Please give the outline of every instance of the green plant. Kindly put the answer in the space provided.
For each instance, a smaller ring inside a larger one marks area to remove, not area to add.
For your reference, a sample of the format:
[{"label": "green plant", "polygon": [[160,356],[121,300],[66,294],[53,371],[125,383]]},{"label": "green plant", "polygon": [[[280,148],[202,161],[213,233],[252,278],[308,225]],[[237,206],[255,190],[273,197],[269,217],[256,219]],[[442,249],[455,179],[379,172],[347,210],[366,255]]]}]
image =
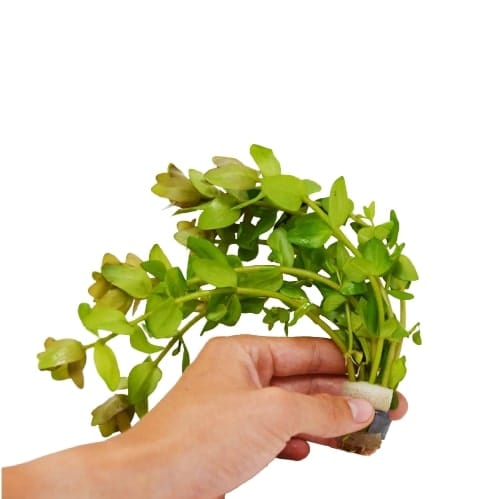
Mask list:
[{"label": "green plant", "polygon": [[[94,304],[83,303],[77,308],[81,322],[96,338],[85,345],[75,339],[45,340],[45,351],[38,355],[40,370],[50,370],[54,380],[72,379],[78,387],[83,387],[83,371],[88,353],[92,350],[97,371],[114,395],[93,411],[92,425],[98,425],[103,436],[128,429],[135,414],[141,417],[148,411],[148,399],[162,377],[160,364],[168,354],[181,354],[183,370],[190,363],[186,334],[197,325],[202,335],[218,325],[235,326],[243,314],[261,314],[269,330],[277,323],[283,324],[285,335],[300,320],[307,317],[334,342],[344,355],[347,375],[350,381],[365,381],[392,389],[396,389],[406,373],[405,356],[401,355],[403,339],[411,337],[418,345],[420,341],[419,324],[406,325],[406,303],[414,297],[408,290],[412,281],[419,279],[414,266],[404,252],[404,244],[398,242],[399,222],[393,209],[384,223],[375,223],[375,202],[370,203],[358,214],[348,196],[344,178],[340,177],[334,181],[327,196],[320,197],[320,185],[310,180],[284,174],[271,149],[253,144],[249,151],[258,168],[252,168],[233,158],[214,157],[215,167],[204,173],[190,169],[187,177],[172,164],[157,176],[152,191],[177,207],[176,214],[190,218],[178,223],[174,238],[189,249],[187,268],[183,270],[171,263],[160,245],[154,243],[145,261],[129,253],[124,262],[110,254],[104,255],[100,270],[92,274],[94,282],[89,288]],[[111,346],[113,338],[128,335],[131,347],[145,355],[124,378],[120,372],[118,360]]]}]

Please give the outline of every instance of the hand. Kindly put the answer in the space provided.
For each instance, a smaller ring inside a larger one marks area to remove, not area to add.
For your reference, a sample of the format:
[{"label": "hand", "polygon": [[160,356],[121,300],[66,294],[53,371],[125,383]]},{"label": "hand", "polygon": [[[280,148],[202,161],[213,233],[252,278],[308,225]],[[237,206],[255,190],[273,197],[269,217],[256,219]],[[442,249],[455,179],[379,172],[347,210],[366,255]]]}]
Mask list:
[{"label": "hand", "polygon": [[[372,421],[374,410],[367,401],[340,396],[345,370],[343,357],[330,340],[319,338],[271,338],[245,335],[211,339],[170,392],[137,424],[124,434],[100,443],[73,449],[29,463],[23,466],[38,466],[38,473],[58,456],[64,466],[66,482],[70,474],[72,457],[84,484],[79,488],[72,482],[71,496],[76,498],[88,493],[91,497],[198,498],[221,497],[252,477],[276,457],[300,460],[309,454],[309,441],[335,447],[335,437],[360,430]],[[390,414],[393,420],[402,417],[407,409],[407,402],[401,395],[398,409]],[[58,497],[53,489],[41,496],[39,487],[37,497]],[[67,486],[63,494],[68,497]]]}]

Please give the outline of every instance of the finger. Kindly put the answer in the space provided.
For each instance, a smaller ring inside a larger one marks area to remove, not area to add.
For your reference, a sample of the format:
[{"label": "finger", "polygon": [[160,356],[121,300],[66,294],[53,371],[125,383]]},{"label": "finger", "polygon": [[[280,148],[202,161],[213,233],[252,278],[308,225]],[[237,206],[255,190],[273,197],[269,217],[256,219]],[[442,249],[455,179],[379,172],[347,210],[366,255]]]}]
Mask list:
[{"label": "finger", "polygon": [[345,374],[345,361],[342,354],[330,339],[322,338],[313,338],[309,337],[295,338],[280,338],[245,336],[239,336],[240,341],[250,356],[263,386],[267,386],[274,376],[288,376],[310,374]]},{"label": "finger", "polygon": [[320,375],[303,375],[301,376],[275,377],[270,381],[270,386],[274,386],[282,388],[286,390],[305,394],[328,393],[334,395],[341,395],[341,387],[346,378],[342,376]]},{"label": "finger", "polygon": [[267,397],[263,408],[269,427],[281,431],[281,438],[286,441],[297,435],[312,435],[317,438],[331,438],[357,431],[367,426],[372,420],[374,416],[374,410],[371,404],[365,400],[322,393],[311,395],[285,391],[279,388],[271,387],[260,391]]},{"label": "finger", "polygon": [[395,420],[401,419],[407,412],[408,408],[408,402],[404,395],[400,394],[402,393],[397,392],[398,402],[398,406],[394,409],[389,411],[390,419]]},{"label": "finger", "polygon": [[303,439],[299,438],[291,438],[288,442],[283,450],[279,453],[277,457],[282,459],[298,461],[304,459],[309,455],[310,451],[310,447],[307,441]]}]

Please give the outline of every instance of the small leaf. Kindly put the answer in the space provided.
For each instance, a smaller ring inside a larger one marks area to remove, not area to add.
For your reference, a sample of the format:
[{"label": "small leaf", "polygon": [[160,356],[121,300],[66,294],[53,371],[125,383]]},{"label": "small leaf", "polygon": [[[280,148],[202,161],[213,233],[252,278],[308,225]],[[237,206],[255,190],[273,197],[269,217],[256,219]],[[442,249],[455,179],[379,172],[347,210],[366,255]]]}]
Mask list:
[{"label": "small leaf", "polygon": [[373,200],[367,207],[363,207],[363,211],[366,218],[371,221],[374,219],[375,215],[375,203]]},{"label": "small leaf", "polygon": [[195,237],[190,236],[187,241],[187,247],[198,256],[202,258],[209,259],[216,261],[222,264],[227,264],[227,256],[209,240],[203,238]]},{"label": "small leaf", "polygon": [[186,281],[181,271],[178,267],[173,267],[167,270],[165,278],[169,295],[173,297],[179,297],[184,295],[186,290]]},{"label": "small leaf", "polygon": [[238,276],[238,287],[251,288],[272,291],[278,291],[283,283],[282,275],[278,268],[269,267],[270,268],[249,272],[241,272]]},{"label": "small leaf", "polygon": [[97,341],[94,346],[94,362],[98,373],[111,391],[116,390],[120,382],[120,373],[118,363],[115,355],[112,349],[106,344],[100,341]]},{"label": "small leaf", "polygon": [[280,209],[291,212],[296,212],[300,209],[303,199],[307,192],[306,186],[302,180],[294,176],[288,175],[273,175],[269,176],[263,177],[262,182],[262,191],[268,199]]},{"label": "small leaf", "polygon": [[390,268],[392,264],[388,251],[384,244],[379,239],[374,238],[371,239],[365,244],[361,246],[361,253],[366,260],[372,264],[372,270],[371,275],[380,276],[387,272]]},{"label": "small leaf", "polygon": [[393,317],[391,317],[383,322],[379,332],[379,336],[382,338],[391,338],[400,326],[399,322]]},{"label": "small leaf", "polygon": [[421,345],[422,343],[421,333],[419,330],[417,331],[411,335],[411,337],[413,341],[416,345]]},{"label": "small leaf", "polygon": [[365,280],[369,275],[373,275],[376,269],[372,263],[365,259],[361,257],[353,257],[348,260],[345,264],[343,270],[348,280],[355,282],[361,282]]},{"label": "small leaf", "polygon": [[329,313],[335,310],[345,303],[346,297],[339,293],[334,290],[328,294],[322,303],[321,308],[325,313]]},{"label": "small leaf", "polygon": [[182,341],[183,346],[182,365],[182,371],[183,373],[190,364],[190,357],[189,352],[185,343]]},{"label": "small leaf", "polygon": [[167,300],[149,300],[146,309],[146,313],[149,313],[146,320],[147,329],[154,338],[161,338],[172,337],[176,335],[178,328],[182,321],[183,317],[182,312],[178,305],[175,302],[174,298],[169,297]]},{"label": "small leaf", "polygon": [[194,169],[190,169],[188,172],[190,180],[195,188],[203,197],[208,198],[212,198],[216,197],[219,191],[212,185],[207,182],[202,172],[200,172]]},{"label": "small leaf", "polygon": [[161,281],[163,281],[165,277],[166,272],[166,268],[162,262],[155,260],[149,260],[141,263],[141,267],[147,272],[155,277]]},{"label": "small leaf", "polygon": [[144,353],[151,354],[159,351],[163,349],[161,346],[152,344],[149,342],[144,332],[140,327],[136,327],[134,331],[130,336],[130,344],[134,349]]},{"label": "small leaf", "polygon": [[241,214],[240,210],[234,208],[235,203],[227,197],[219,196],[210,201],[203,206],[203,210],[199,218],[198,223],[199,228],[203,230],[209,230],[227,227],[237,221]]},{"label": "small leaf", "polygon": [[288,230],[287,237],[290,242],[295,245],[308,248],[319,248],[323,246],[331,236],[331,228],[315,213],[305,215],[296,218],[292,227]]},{"label": "small leaf", "polygon": [[377,239],[382,240],[387,239],[390,235],[393,229],[393,223],[391,222],[386,222],[388,223],[381,224],[375,227],[374,230],[374,235]]},{"label": "small leaf", "polygon": [[393,271],[393,275],[402,280],[411,281],[416,281],[419,277],[417,272],[413,264],[409,258],[404,255],[400,255],[397,261],[394,266]]},{"label": "small leaf", "polygon": [[128,397],[131,404],[135,405],[140,403],[147,399],[150,394],[154,391],[162,376],[162,371],[149,360],[133,367],[130,372],[128,378]]},{"label": "small leaf", "polygon": [[249,190],[255,187],[258,177],[258,172],[244,165],[233,164],[211,169],[205,173],[204,178],[212,184],[223,188],[227,190]]},{"label": "small leaf", "polygon": [[397,242],[399,230],[399,222],[395,211],[391,209],[390,214],[390,220],[392,224],[392,228],[390,232],[390,234],[387,241],[388,247],[393,247]]},{"label": "small leaf", "polygon": [[367,286],[364,282],[360,282],[344,281],[341,286],[340,289],[341,294],[348,296],[352,296],[364,294],[368,290]]},{"label": "small leaf", "polygon": [[253,144],[250,148],[250,153],[253,159],[260,169],[263,176],[271,176],[280,175],[281,171],[280,163],[276,158],[272,150],[268,148],[259,145]]},{"label": "small leaf", "polygon": [[[87,303],[80,303],[78,307],[78,315],[82,324],[85,324],[84,321],[87,316],[91,313],[92,307]],[[90,330],[87,328],[92,333],[97,335],[97,330]]]},{"label": "small leaf", "polygon": [[271,248],[273,260],[283,266],[292,267],[294,260],[294,251],[293,247],[287,238],[287,234],[285,229],[281,227],[278,227],[268,236],[267,241],[268,246]]},{"label": "small leaf", "polygon": [[238,296],[234,294],[234,295],[230,296],[227,302],[227,311],[225,315],[222,320],[222,323],[228,326],[234,326],[239,320],[241,316],[242,310],[241,304]]},{"label": "small leaf", "polygon": [[404,356],[397,359],[393,362],[390,374],[388,383],[388,387],[395,389],[405,376],[407,371],[406,366],[406,360],[405,356]]},{"label": "small leaf", "polygon": [[409,300],[414,298],[414,295],[405,291],[389,289],[387,291],[389,295],[390,295],[400,300]]},{"label": "small leaf", "polygon": [[246,313],[259,314],[263,309],[267,298],[245,298],[240,301],[241,305],[241,309],[242,313]]},{"label": "small leaf", "polygon": [[135,298],[146,298],[152,290],[152,283],[145,270],[141,268],[126,264],[106,264],[102,266],[102,274],[106,280]]},{"label": "small leaf", "polygon": [[171,267],[171,263],[162,249],[158,244],[154,244],[151,249],[149,253],[149,260],[154,261],[158,261],[162,263],[163,263],[164,267],[167,269]]},{"label": "small leaf", "polygon": [[129,324],[123,312],[115,309],[99,305],[95,305],[82,319],[83,325],[91,332],[95,333],[99,330],[109,331],[116,334],[131,334],[135,330],[133,326]]},{"label": "small leaf", "polygon": [[217,287],[233,287],[237,286],[237,273],[227,264],[221,264],[220,262],[203,258],[197,258],[192,261],[192,268],[196,276],[202,280]]},{"label": "small leaf", "polygon": [[345,181],[344,177],[339,177],[332,185],[330,192],[328,212],[329,220],[332,227],[337,228],[344,224],[351,213],[354,206],[352,201],[348,198]]}]

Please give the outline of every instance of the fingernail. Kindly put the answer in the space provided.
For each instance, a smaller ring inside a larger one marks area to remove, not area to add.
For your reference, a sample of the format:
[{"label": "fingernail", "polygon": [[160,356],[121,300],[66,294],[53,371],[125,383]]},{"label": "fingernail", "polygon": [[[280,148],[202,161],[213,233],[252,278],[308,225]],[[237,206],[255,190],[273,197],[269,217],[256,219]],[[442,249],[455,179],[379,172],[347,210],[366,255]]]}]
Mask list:
[{"label": "fingernail", "polygon": [[347,402],[351,410],[352,416],[356,423],[361,423],[366,422],[370,420],[374,412],[373,407],[367,400],[361,399],[351,398]]}]

